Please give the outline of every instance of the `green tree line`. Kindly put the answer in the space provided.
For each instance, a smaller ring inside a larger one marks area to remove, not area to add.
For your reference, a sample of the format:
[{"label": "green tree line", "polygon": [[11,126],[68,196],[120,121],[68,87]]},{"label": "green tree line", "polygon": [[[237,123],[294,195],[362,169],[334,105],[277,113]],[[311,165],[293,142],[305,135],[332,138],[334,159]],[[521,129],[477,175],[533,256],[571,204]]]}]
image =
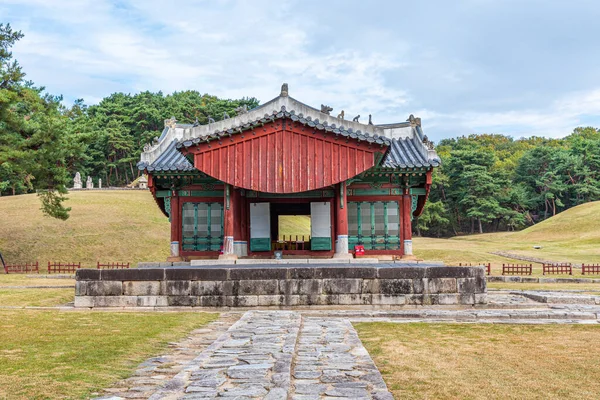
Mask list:
[{"label": "green tree line", "polygon": [[590,127],[579,127],[564,139],[551,139],[536,137],[515,140],[509,136],[488,134],[472,135],[443,140],[435,147],[442,160],[442,166],[435,171],[429,200],[422,216],[418,218],[415,226],[417,233],[430,236],[451,236],[463,233],[479,233],[503,230],[518,230],[554,215],[561,211],[586,202],[600,200],[600,130]]}]

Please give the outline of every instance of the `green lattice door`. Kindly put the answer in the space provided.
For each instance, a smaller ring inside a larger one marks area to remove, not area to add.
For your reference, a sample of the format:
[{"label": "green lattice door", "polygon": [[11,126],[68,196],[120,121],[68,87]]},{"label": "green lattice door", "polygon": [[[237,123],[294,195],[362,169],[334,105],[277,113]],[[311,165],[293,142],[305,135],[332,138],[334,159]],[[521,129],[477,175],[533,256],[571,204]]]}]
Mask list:
[{"label": "green lattice door", "polygon": [[183,206],[182,224],[183,222],[182,249],[188,251],[219,251],[223,244],[223,238],[224,234],[223,225],[223,205],[220,203],[199,203],[185,202]]},{"label": "green lattice door", "polygon": [[398,202],[394,201],[384,202],[380,201],[374,202],[348,202],[348,230],[349,236],[348,240],[349,250],[353,250],[355,245],[362,244],[366,250],[400,250],[399,223],[399,213]]}]

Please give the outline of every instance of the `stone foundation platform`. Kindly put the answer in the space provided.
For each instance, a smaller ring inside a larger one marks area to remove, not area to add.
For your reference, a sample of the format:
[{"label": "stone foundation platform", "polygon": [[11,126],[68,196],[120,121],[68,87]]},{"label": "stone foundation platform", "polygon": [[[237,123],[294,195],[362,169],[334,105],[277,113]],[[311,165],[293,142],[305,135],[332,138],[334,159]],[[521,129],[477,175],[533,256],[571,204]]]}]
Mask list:
[{"label": "stone foundation platform", "polygon": [[394,307],[428,305],[468,305],[485,304],[487,300],[486,281],[482,267],[452,267],[432,266],[404,267],[391,264],[339,266],[310,265],[302,266],[271,265],[227,266],[205,266],[198,268],[155,268],[112,270],[100,270],[84,269],[76,271],[75,307],[241,307],[280,307],[284,308],[314,306],[357,306]]}]

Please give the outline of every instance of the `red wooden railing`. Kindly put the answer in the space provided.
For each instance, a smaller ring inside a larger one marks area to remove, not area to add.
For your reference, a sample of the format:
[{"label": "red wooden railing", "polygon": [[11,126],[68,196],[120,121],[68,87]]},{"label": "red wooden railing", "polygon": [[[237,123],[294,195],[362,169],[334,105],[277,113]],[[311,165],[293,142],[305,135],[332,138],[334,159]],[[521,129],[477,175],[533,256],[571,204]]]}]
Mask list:
[{"label": "red wooden railing", "polygon": [[502,275],[531,275],[532,273],[532,264],[527,265],[525,264],[503,264],[502,267]]},{"label": "red wooden railing", "polygon": [[4,267],[5,271],[7,274],[12,273],[27,273],[34,272],[39,273],[39,265],[37,261],[35,263],[15,264],[6,264]]},{"label": "red wooden railing", "polygon": [[48,273],[75,273],[77,269],[81,268],[81,262],[75,263],[48,262]]},{"label": "red wooden railing", "polygon": [[567,263],[562,263],[564,264],[543,264],[543,275],[550,274],[567,274],[572,275],[572,268],[571,264]]},{"label": "red wooden railing", "polygon": [[107,263],[103,263],[97,262],[97,269],[128,269],[130,265],[127,261],[127,263],[111,262]]},{"label": "red wooden railing", "polygon": [[600,264],[583,264],[582,267],[582,275],[589,274],[600,274]]}]

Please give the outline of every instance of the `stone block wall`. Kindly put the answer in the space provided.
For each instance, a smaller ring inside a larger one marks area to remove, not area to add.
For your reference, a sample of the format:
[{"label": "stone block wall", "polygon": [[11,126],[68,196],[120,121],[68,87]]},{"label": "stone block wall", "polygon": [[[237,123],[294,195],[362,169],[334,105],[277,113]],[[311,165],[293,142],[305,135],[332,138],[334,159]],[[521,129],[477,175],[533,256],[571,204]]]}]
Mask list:
[{"label": "stone block wall", "polygon": [[383,307],[413,305],[473,305],[486,303],[486,280],[483,269],[474,267],[454,267],[334,266],[305,267],[235,268],[173,268],[109,270],[77,270],[76,281],[75,307],[163,307],[174,306],[197,307],[263,307],[346,306],[372,306]]}]

